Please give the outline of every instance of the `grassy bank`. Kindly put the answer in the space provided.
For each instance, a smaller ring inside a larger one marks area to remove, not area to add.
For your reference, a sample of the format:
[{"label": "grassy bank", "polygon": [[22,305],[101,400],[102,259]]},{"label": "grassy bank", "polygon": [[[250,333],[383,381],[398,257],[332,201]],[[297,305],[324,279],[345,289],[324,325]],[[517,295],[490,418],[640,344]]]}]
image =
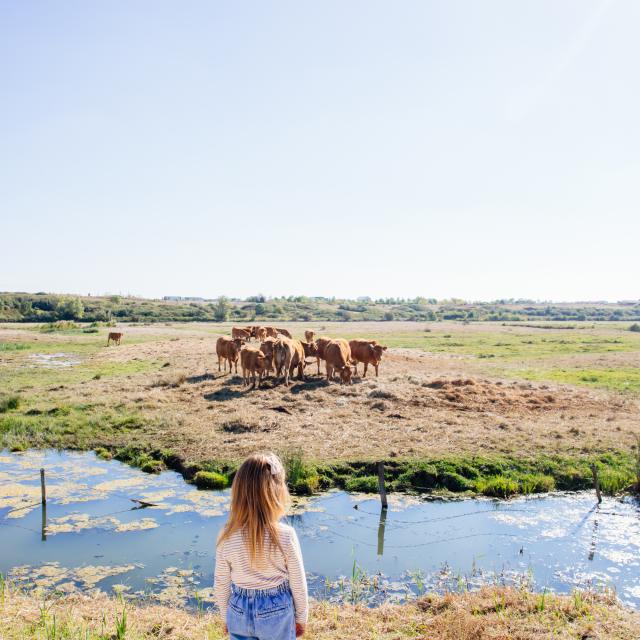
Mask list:
[{"label": "grassy bank", "polygon": [[[347,638],[362,640],[400,640],[409,638],[427,640],[464,640],[505,639],[531,640],[580,638],[594,640],[632,640],[639,637],[640,629],[640,614],[621,608],[613,595],[576,592],[569,597],[500,588],[485,588],[473,593],[424,596],[414,603],[399,606],[387,605],[374,609],[358,606],[342,606],[323,603],[313,605],[306,637],[315,640],[335,640]],[[223,640],[222,624],[218,616],[203,610],[195,612],[164,606],[138,606],[102,595],[49,598],[17,592],[3,585],[0,600],[0,625],[3,640],[148,640],[160,638],[167,640]]]},{"label": "grassy bank", "polygon": [[[592,464],[597,469],[600,486],[604,494],[613,495],[633,488],[640,478],[640,463],[635,455],[619,452],[580,458],[570,458],[558,456],[540,456],[535,458],[473,457],[391,460],[385,460],[385,476],[388,490],[399,492],[474,495],[504,498],[519,494],[543,493],[555,490],[575,491],[593,488]],[[374,493],[378,492],[377,461],[357,461],[313,462],[305,460],[300,452],[280,451],[285,464],[291,492],[300,496],[334,488],[357,492]],[[147,450],[126,447],[112,451],[100,447],[95,453],[106,459],[114,458],[152,473],[167,467],[177,471],[203,489],[219,489],[230,485],[238,462],[213,460],[189,464],[170,451],[157,449]]]}]

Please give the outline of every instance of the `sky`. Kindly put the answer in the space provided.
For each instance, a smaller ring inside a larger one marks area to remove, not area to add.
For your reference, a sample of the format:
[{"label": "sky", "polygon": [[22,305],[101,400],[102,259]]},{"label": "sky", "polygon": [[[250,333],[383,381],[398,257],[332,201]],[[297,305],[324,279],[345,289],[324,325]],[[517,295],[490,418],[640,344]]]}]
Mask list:
[{"label": "sky", "polygon": [[548,301],[640,299],[640,41],[638,0],[428,0],[220,1],[112,0],[108,2],[0,0],[0,291],[202,296],[297,295],[460,298],[478,300],[519,297]]}]

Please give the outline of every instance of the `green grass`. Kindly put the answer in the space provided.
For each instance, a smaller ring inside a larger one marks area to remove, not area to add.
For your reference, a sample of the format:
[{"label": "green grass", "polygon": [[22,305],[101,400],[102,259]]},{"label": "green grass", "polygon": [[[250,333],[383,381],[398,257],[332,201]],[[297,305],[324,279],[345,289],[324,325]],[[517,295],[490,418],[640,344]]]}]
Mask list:
[{"label": "green grass", "polygon": [[193,480],[197,487],[201,489],[222,489],[228,486],[229,482],[227,477],[221,473],[205,471],[198,471],[194,476]]},{"label": "green grass", "polygon": [[534,370],[530,369],[518,372],[518,375],[530,380],[549,380],[557,382],[604,389],[612,391],[627,392],[635,394],[640,393],[640,368],[630,367],[620,367],[622,368],[585,369],[571,368]]},{"label": "green grass", "polygon": [[[431,325],[435,327],[429,332],[421,331],[386,332],[382,334],[364,333],[357,335],[364,339],[375,339],[390,347],[417,348],[430,352],[472,356],[480,358],[519,359],[530,359],[579,354],[640,351],[640,335],[621,331],[598,334],[576,331],[555,331],[549,330],[542,333],[534,331],[526,332],[520,331],[511,333],[469,330],[462,327],[456,329],[455,333],[437,329],[437,325]],[[327,333],[331,337],[342,337],[338,330]]]},{"label": "green grass", "polygon": [[0,342],[0,352],[5,352],[26,350],[30,349],[32,345],[28,343],[12,342]]},{"label": "green grass", "polygon": [[18,409],[21,401],[20,397],[16,395],[12,395],[6,396],[2,395],[4,396],[0,396],[0,413],[5,413],[9,411]]}]

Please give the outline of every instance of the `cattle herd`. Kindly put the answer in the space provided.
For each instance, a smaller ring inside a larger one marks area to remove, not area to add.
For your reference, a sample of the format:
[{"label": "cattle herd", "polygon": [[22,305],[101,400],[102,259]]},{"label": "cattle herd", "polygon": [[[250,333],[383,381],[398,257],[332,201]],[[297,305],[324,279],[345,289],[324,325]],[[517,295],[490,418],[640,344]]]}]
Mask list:
[{"label": "cattle herd", "polygon": [[[285,385],[289,386],[289,381],[297,369],[298,379],[304,379],[304,366],[313,363],[306,358],[315,358],[319,376],[321,359],[325,361],[327,381],[331,381],[337,375],[342,384],[351,384],[352,375],[356,375],[359,362],[364,365],[363,378],[369,365],[373,365],[377,377],[382,354],[388,347],[379,344],[374,340],[356,340],[334,339],[323,337],[315,338],[314,331],[305,331],[305,341],[294,339],[289,331],[282,328],[263,326],[245,326],[233,327],[231,337],[219,337],[216,344],[219,371],[226,370],[228,361],[230,374],[233,366],[237,374],[239,359],[242,370],[244,385],[260,386],[262,379],[269,375],[284,379]],[[256,346],[248,344],[255,338],[260,345]]]}]

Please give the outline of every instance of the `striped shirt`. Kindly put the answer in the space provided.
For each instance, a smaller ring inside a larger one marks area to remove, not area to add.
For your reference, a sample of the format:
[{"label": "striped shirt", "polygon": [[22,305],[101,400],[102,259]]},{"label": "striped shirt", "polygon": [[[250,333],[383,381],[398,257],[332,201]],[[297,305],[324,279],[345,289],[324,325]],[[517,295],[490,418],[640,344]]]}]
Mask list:
[{"label": "striped shirt", "polygon": [[232,583],[241,588],[254,589],[268,589],[276,587],[286,581],[290,583],[295,610],[295,621],[301,623],[306,623],[308,615],[308,602],[307,585],[301,550],[295,530],[290,526],[283,523],[278,523],[280,543],[283,551],[276,547],[271,548],[268,541],[268,533],[264,548],[269,556],[253,568],[241,531],[237,531],[217,547],[214,586],[215,599],[222,615],[225,619]]}]

